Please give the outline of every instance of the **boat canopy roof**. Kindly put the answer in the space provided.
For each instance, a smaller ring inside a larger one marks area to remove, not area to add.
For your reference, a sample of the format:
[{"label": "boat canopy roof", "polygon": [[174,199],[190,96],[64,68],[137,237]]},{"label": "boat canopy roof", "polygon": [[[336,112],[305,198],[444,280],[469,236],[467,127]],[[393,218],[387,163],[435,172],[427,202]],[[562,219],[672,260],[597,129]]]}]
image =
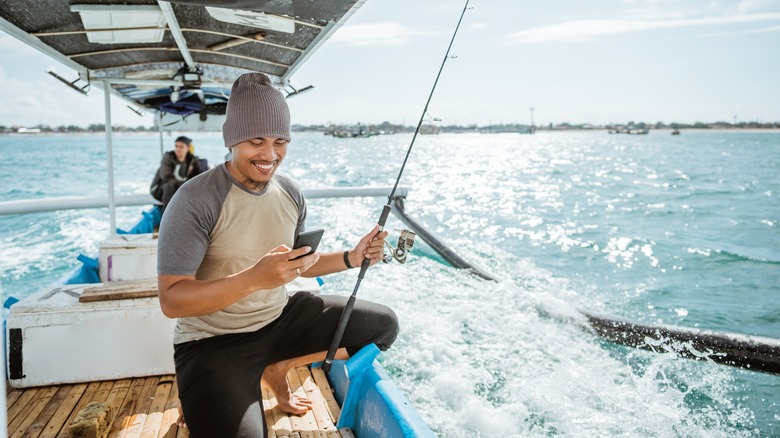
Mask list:
[{"label": "boat canopy roof", "polygon": [[148,0],[41,0],[32,2],[0,2],[0,29],[77,71],[80,76],[72,81],[50,71],[54,77],[83,93],[94,83],[102,87],[109,83],[111,91],[130,101],[140,109],[149,109],[177,115],[201,114],[203,120],[207,114],[224,114],[232,82],[241,74],[248,72],[265,72],[290,96],[301,91],[290,84],[289,78],[333,32],[363,4],[365,0],[232,0],[188,0],[171,2]]}]

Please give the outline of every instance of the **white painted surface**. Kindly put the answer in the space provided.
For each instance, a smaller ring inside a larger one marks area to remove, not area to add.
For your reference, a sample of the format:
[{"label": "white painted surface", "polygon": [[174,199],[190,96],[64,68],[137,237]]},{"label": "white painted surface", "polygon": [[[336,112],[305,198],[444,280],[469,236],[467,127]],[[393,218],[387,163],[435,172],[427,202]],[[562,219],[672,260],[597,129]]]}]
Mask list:
[{"label": "white painted surface", "polygon": [[22,330],[22,368],[24,376],[19,379],[8,379],[12,387],[23,387],[102,380],[151,375],[170,374],[174,373],[173,356],[173,329],[175,321],[164,316],[160,310],[158,297],[84,303],[78,303],[78,297],[85,288],[96,286],[100,284],[81,284],[77,285],[60,285],[41,291],[12,306],[7,322],[8,330],[17,328]]},{"label": "white painted surface", "polygon": [[156,278],[157,274],[157,239],[154,239],[152,234],[128,234],[112,236],[100,243],[99,256],[99,277],[102,282],[113,281],[126,281]]}]

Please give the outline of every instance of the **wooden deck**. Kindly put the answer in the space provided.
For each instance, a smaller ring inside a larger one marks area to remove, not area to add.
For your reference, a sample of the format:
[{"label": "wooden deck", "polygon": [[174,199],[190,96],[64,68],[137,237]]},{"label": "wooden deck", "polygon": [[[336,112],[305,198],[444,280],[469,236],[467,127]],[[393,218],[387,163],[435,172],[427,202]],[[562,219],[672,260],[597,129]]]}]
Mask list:
[{"label": "wooden deck", "polygon": [[[179,399],[174,375],[158,376],[21,389],[9,388],[7,395],[7,416],[9,437],[69,437],[68,428],[79,411],[92,401],[111,403],[116,414],[108,438],[175,438],[190,437],[187,429],[177,427]],[[348,430],[340,432],[335,427],[340,411],[324,373],[318,368],[300,367],[287,374],[292,391],[299,395],[305,395],[313,401],[313,408],[302,416],[283,414],[277,407],[275,398],[263,387],[263,405],[270,438],[292,437],[299,438],[322,438],[353,437]]]}]

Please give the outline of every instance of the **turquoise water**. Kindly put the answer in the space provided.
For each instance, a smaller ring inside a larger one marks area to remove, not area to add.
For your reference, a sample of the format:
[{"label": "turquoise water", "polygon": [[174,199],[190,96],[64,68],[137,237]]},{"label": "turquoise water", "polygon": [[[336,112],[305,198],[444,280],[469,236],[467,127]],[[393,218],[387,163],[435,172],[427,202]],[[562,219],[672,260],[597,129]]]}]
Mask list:
[{"label": "turquoise water", "polygon": [[[605,344],[578,327],[578,309],[644,322],[671,324],[780,338],[780,178],[780,133],[774,132],[653,132],[646,136],[607,135],[604,131],[536,134],[448,134],[419,137],[401,184],[411,189],[406,204],[408,212],[461,254],[501,280],[495,284],[443,265],[425,243],[418,242],[407,265],[391,264],[371,269],[361,287],[360,296],[390,304],[398,313],[403,329],[395,347],[383,355],[384,365],[427,422],[442,437],[509,436],[561,436],[716,437],[780,435],[780,377]],[[77,253],[96,254],[98,241],[107,235],[107,210],[96,209],[0,217],[0,269],[4,296],[23,297],[61,278],[74,267]],[[57,196],[98,196],[106,194],[104,135],[84,136],[0,136],[0,201]],[[411,136],[397,135],[340,140],[314,133],[296,133],[283,169],[307,188],[392,185]],[[309,226],[326,228],[322,250],[343,249],[372,227],[385,199],[341,199],[333,201],[311,200]],[[127,134],[114,137],[115,188],[120,194],[145,193],[159,160],[160,146],[157,134]],[[225,156],[219,133],[194,134],[196,152],[215,164]],[[327,276],[323,292],[348,295],[355,283],[354,272]],[[130,225],[139,218],[139,208],[119,208],[118,225]],[[391,217],[388,229],[403,227]],[[164,136],[167,150],[176,136]]]}]

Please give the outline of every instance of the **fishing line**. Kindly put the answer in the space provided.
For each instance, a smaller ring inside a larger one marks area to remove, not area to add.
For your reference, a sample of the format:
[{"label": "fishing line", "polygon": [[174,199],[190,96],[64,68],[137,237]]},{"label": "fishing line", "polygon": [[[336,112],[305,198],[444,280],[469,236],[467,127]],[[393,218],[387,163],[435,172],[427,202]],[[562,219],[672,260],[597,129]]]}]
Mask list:
[{"label": "fishing line", "polygon": [[[379,232],[383,231],[387,219],[392,208],[391,204],[418,134],[424,121],[431,100],[446,62],[465,13],[468,8],[469,0],[466,0],[464,7],[454,31],[433,85],[405,156],[394,185],[377,223],[379,226]],[[354,289],[342,313],[335,333],[324,361],[321,368],[326,372],[330,371],[334,357],[342,338],[353,309],[357,293],[366,271],[370,265],[370,259],[364,259],[362,263]]]}]

